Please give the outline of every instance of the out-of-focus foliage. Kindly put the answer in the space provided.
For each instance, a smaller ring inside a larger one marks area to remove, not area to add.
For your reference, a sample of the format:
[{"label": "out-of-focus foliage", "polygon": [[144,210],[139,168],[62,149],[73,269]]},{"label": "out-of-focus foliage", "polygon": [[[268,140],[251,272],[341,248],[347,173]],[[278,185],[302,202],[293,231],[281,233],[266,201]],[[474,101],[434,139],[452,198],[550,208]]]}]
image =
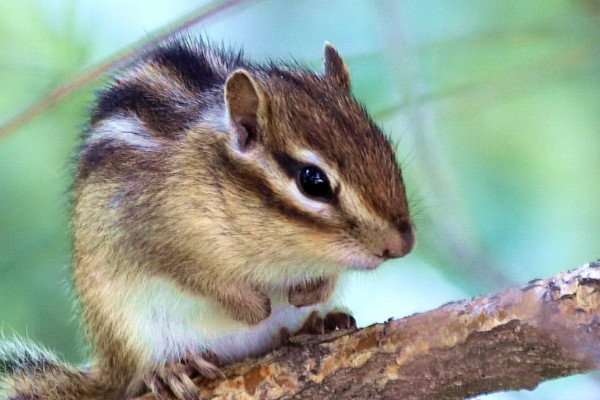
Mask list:
[{"label": "out-of-focus foliage", "polygon": [[[351,274],[346,281],[345,301],[355,312],[359,323],[365,324],[435,307],[445,302],[550,275],[600,257],[600,2],[579,0],[481,1],[316,1],[267,0],[243,2],[236,10],[217,15],[193,30],[216,41],[242,46],[251,58],[295,57],[319,69],[323,41],[334,43],[350,67],[355,93],[397,143],[420,235],[417,250],[404,260],[393,261],[371,274]],[[64,354],[70,360],[81,360],[80,342],[69,290],[69,189],[72,156],[95,88],[102,84],[97,81],[77,91],[0,141],[0,326],[6,335],[26,335]],[[0,124],[86,68],[193,9],[187,1],[158,2],[135,0],[117,2],[54,0],[0,1]],[[599,398],[600,386],[593,376],[569,378],[543,385],[533,392],[489,397],[563,399],[576,384],[578,399]]]}]

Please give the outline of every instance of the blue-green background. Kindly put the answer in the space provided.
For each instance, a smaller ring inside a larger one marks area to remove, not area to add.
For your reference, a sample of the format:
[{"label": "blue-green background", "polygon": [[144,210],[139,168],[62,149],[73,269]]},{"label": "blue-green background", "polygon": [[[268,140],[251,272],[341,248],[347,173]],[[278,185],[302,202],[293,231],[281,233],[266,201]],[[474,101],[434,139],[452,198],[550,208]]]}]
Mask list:
[{"label": "blue-green background", "polygon": [[[295,57],[319,69],[323,44],[327,39],[337,47],[351,70],[354,91],[397,144],[420,237],[416,251],[405,259],[391,262],[372,273],[353,274],[347,278],[345,299],[362,325],[433,308],[450,301],[549,276],[600,258],[600,0],[372,1],[267,0],[242,2],[228,11],[215,15],[192,30],[216,41],[241,46],[254,59]],[[68,264],[69,260],[68,194],[72,155],[94,91],[102,82],[97,80],[60,100],[57,104],[0,141],[0,327],[5,336],[23,335],[54,349],[72,361],[82,361],[83,354],[69,292]],[[0,2],[0,125],[51,91],[163,26],[196,11],[204,2],[190,1],[9,0]],[[597,373],[546,382],[534,391],[492,395],[488,399],[600,399],[600,383]]]}]

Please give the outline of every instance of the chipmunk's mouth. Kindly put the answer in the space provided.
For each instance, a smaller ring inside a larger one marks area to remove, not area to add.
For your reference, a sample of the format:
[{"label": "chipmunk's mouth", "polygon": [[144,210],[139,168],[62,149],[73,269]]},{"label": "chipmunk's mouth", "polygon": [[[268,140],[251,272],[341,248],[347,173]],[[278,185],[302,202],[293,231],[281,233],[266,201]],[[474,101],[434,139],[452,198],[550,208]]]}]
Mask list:
[{"label": "chipmunk's mouth", "polygon": [[357,257],[353,257],[349,259],[348,265],[351,269],[360,270],[373,270],[377,268],[380,264],[387,260],[385,258],[380,256],[374,255],[368,255],[370,256]]},{"label": "chipmunk's mouth", "polygon": [[370,241],[366,240],[363,242],[359,241],[357,248],[354,248],[346,258],[346,264],[350,269],[367,270],[372,270],[376,268],[384,262],[391,259],[401,258],[408,254],[413,248],[415,241],[414,229],[411,222],[407,222],[399,228],[393,227],[376,234],[376,238]]}]

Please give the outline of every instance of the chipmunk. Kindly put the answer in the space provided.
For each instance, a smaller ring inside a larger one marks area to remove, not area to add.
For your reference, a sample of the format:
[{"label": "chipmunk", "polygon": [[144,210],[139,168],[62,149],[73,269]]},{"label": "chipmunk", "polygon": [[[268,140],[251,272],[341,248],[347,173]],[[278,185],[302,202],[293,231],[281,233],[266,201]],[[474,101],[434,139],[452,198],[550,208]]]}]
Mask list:
[{"label": "chipmunk", "polygon": [[157,46],[117,74],[110,85],[99,93],[82,146],[73,191],[74,283],[85,331],[93,350],[92,366],[80,370],[62,365],[51,355],[23,345],[5,345],[0,364],[5,396],[10,399],[130,399],[149,389],[159,398],[200,399],[190,377],[196,374],[212,379],[223,375],[217,364],[266,352],[282,343],[283,334],[353,328],[355,319],[332,304],[331,297],[341,272],[350,269],[374,269],[387,259],[405,256],[414,245],[414,233],[401,174],[394,148],[351,93],[348,69],[331,44],[324,45],[324,74],[318,74],[296,64],[273,62],[262,66],[245,60],[241,53],[209,46],[205,41],[180,38]]}]

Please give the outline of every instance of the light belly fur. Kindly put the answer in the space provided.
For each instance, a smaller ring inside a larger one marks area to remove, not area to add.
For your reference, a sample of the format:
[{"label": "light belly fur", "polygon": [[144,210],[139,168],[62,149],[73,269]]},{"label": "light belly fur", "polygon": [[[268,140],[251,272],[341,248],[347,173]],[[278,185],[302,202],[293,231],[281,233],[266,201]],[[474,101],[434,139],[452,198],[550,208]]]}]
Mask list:
[{"label": "light belly fur", "polygon": [[201,353],[210,348],[222,361],[228,362],[263,353],[279,345],[281,328],[286,328],[292,333],[301,327],[307,316],[314,310],[324,313],[336,307],[331,304],[320,305],[298,308],[288,304],[281,294],[272,296],[272,314],[268,319],[257,325],[252,326],[232,319],[214,300],[200,296],[189,296],[168,282],[160,280],[154,280],[130,293],[134,301],[128,302],[130,315],[134,316],[136,322],[130,327],[136,330],[135,337],[141,339],[142,350],[154,361],[179,359],[187,352]]}]

